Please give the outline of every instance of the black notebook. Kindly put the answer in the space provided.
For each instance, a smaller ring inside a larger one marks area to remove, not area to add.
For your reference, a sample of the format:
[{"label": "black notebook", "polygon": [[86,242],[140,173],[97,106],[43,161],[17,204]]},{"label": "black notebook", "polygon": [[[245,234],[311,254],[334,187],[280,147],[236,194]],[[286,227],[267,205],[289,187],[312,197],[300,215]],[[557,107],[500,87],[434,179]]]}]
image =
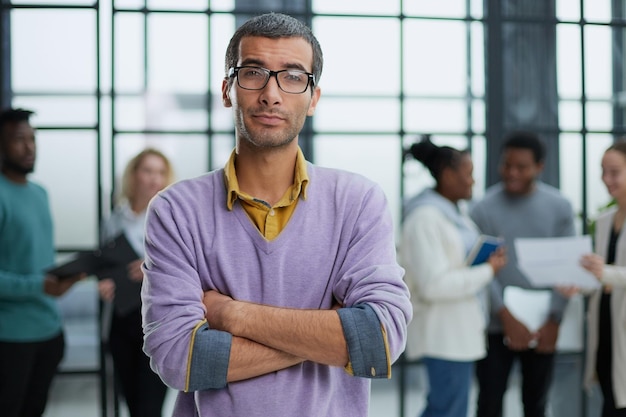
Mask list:
[{"label": "black notebook", "polygon": [[116,286],[114,306],[119,315],[123,315],[140,306],[140,298],[141,282],[132,281],[128,276],[128,264],[140,258],[122,233],[96,250],[78,252],[73,257],[61,264],[46,271],[48,273],[62,279],[83,273],[90,275],[96,275],[99,279],[112,278],[115,282]]}]

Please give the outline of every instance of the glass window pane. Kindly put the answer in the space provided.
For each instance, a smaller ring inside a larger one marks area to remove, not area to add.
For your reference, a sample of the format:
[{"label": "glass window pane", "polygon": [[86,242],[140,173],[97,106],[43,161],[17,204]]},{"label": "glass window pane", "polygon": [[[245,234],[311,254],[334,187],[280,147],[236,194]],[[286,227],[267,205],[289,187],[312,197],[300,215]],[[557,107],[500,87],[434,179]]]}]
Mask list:
[{"label": "glass window pane", "polygon": [[113,0],[115,8],[126,9],[140,9],[144,7],[145,1],[146,0]]},{"label": "glass window pane", "polygon": [[582,94],[581,56],[580,39],[580,26],[571,24],[558,24],[557,28],[557,86],[559,96],[563,98],[580,98]]},{"label": "glass window pane", "polygon": [[612,199],[606,190],[606,188],[601,179],[602,170],[601,169],[601,163],[602,157],[607,148],[613,143],[613,137],[609,134],[588,134],[586,143],[587,171],[586,181],[588,196],[587,194],[588,201],[587,208],[589,216],[592,219],[598,215],[602,208],[606,206]]},{"label": "glass window pane", "polygon": [[[561,134],[559,137],[559,179],[560,184],[559,189],[570,201],[576,214],[581,213],[582,209],[582,174],[581,165],[583,149],[582,148],[582,138],[580,134]],[[576,222],[577,227],[580,222]]]},{"label": "glass window pane", "polygon": [[43,126],[74,126],[81,127],[95,126],[97,122],[97,102],[95,97],[39,96],[18,96],[13,97],[13,107],[20,107],[32,110],[36,112],[37,120],[37,124]]},{"label": "glass window pane", "polygon": [[115,16],[115,48],[114,52],[115,74],[115,89],[119,92],[140,92],[145,89],[144,62],[144,56],[145,52],[144,45],[144,15],[137,13],[117,13]]},{"label": "glass window pane", "polygon": [[440,0],[436,1],[403,1],[403,13],[408,16],[433,17],[464,17],[467,15],[466,0]]},{"label": "glass window pane", "polygon": [[[325,94],[356,94],[360,95],[375,94],[397,95],[400,91],[399,87],[400,25],[398,19],[376,18],[354,18],[318,17],[313,20],[313,30],[321,45],[324,56],[324,70],[319,84]],[[337,36],[346,33],[359,34],[356,38],[351,37]]]},{"label": "glass window pane", "polygon": [[404,118],[405,124],[404,130],[411,132],[432,133],[441,132],[465,132],[468,127],[466,102],[463,100],[407,100],[406,102]]},{"label": "glass window pane", "polygon": [[475,182],[473,189],[473,194],[472,199],[477,200],[483,197],[486,186],[486,177],[487,155],[487,144],[484,136],[474,136],[472,139],[471,155],[474,166],[474,170],[473,175]]},{"label": "glass window pane", "polygon": [[[407,95],[449,95],[464,96],[467,88],[467,55],[466,40],[467,34],[465,22],[449,21],[406,20],[404,35],[404,90]],[[436,42],[425,42],[424,39],[436,39]]]},{"label": "glass window pane", "polygon": [[588,130],[597,131],[610,131],[612,128],[613,115],[612,111],[613,109],[610,102],[588,102],[586,105],[586,126]]},{"label": "glass window pane", "polygon": [[[16,5],[36,4],[37,5],[46,5],[50,4],[57,5],[61,2],[58,0],[13,0],[9,3]],[[94,5],[96,2],[93,0],[62,0],[63,5],[76,5],[85,6]]]},{"label": "glass window pane", "polygon": [[148,48],[148,87],[159,92],[184,92],[195,93],[208,91],[208,18],[204,15],[169,14],[160,13],[149,15],[148,26],[149,43]]},{"label": "glass window pane", "polygon": [[484,4],[483,0],[470,0],[470,13],[473,18],[477,18],[478,19],[483,18],[484,14]]},{"label": "glass window pane", "polygon": [[611,28],[607,27],[593,26],[587,26],[584,33],[585,61],[585,84],[587,97],[609,99],[612,95],[612,47]]},{"label": "glass window pane", "polygon": [[587,0],[583,2],[584,6],[584,19],[588,21],[603,22],[611,22],[611,0]]},{"label": "glass window pane", "polygon": [[[556,11],[557,19],[564,21],[580,21],[580,0],[556,0]],[[587,0],[585,3],[589,3]]]},{"label": "glass window pane", "polygon": [[362,15],[377,14],[395,15],[399,14],[400,6],[398,0],[388,0],[384,1],[374,0],[344,0],[340,1],[332,0],[312,0],[313,13],[330,14],[358,14]]},{"label": "glass window pane", "polygon": [[211,10],[216,11],[233,11],[235,8],[235,0],[210,0],[210,6]]},{"label": "glass window pane", "polygon": [[559,126],[561,130],[570,131],[580,131],[582,128],[582,107],[580,102],[574,101],[559,101]]},{"label": "glass window pane", "polygon": [[[322,93],[322,102],[316,109],[315,116],[313,120],[316,131],[338,131],[347,132],[352,131],[356,132],[383,131],[398,131],[400,128],[400,114],[399,101],[396,99],[361,99],[339,98],[332,97],[328,98],[324,98]],[[341,118],[336,116],[341,114]]]},{"label": "glass window pane", "polygon": [[123,130],[206,130],[208,125],[208,114],[206,108],[206,96],[198,94],[148,94],[144,96],[117,96],[115,100],[115,120],[116,128]]},{"label": "glass window pane", "polygon": [[478,133],[484,133],[485,131],[486,117],[485,104],[483,100],[472,100],[472,115],[471,124],[472,122],[471,131]]},{"label": "glass window pane", "polygon": [[484,35],[484,28],[482,23],[475,22],[471,24],[471,41],[471,88],[472,94],[476,97],[482,97],[485,93],[485,74]]},{"label": "glass window pane", "polygon": [[[399,199],[399,187],[400,181],[398,169],[390,169],[390,167],[400,167],[401,147],[400,139],[396,136],[378,136],[374,137],[354,136],[316,135],[314,142],[314,152],[317,164],[323,166],[342,169],[359,173],[378,183],[384,190],[397,226],[399,219],[400,210]],[[346,155],[353,155],[347,159]]]},{"label": "glass window pane", "polygon": [[196,11],[201,10],[207,10],[209,6],[209,0],[187,0],[183,1],[177,0],[148,0],[148,8],[153,9],[186,10]]},{"label": "glass window pane", "polygon": [[12,34],[11,39],[11,69],[13,90],[17,92],[23,91],[48,92],[62,91],[67,92],[96,92],[96,59],[95,12],[91,10],[35,10],[25,9],[11,11]]},{"label": "glass window pane", "polygon": [[[96,133],[92,131],[57,131],[37,130],[37,163],[33,178],[47,189],[49,195],[55,230],[55,243],[57,247],[92,248],[98,243],[98,221],[97,180],[97,150]],[[35,118],[33,122],[39,124]]]},{"label": "glass window pane", "polygon": [[211,152],[212,162],[211,169],[216,169],[223,168],[227,162],[235,146],[235,139],[234,135],[213,135],[211,138]]},{"label": "glass window pane", "polygon": [[[221,94],[222,81],[225,76],[225,53],[231,37],[235,30],[235,19],[233,15],[227,14],[217,14],[211,16],[210,25],[210,62],[211,80],[210,87],[217,94]],[[219,99],[221,103],[221,96]]]},{"label": "glass window pane", "polygon": [[164,153],[170,160],[174,169],[176,180],[180,180],[195,177],[208,171],[208,141],[206,135],[178,135],[170,134],[152,135],[130,134],[120,134],[115,137],[115,173],[116,179],[121,178],[126,163],[135,155],[147,147],[153,147]]}]

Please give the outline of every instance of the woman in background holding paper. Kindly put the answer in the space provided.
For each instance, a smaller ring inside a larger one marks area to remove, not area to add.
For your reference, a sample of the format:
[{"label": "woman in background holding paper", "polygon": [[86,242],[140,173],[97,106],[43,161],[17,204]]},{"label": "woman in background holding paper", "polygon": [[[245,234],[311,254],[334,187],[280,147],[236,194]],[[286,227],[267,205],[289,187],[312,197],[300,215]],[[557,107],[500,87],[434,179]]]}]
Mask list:
[{"label": "woman in background holding paper", "polygon": [[588,312],[588,339],[585,381],[588,388],[595,381],[599,382],[603,395],[602,417],[626,417],[626,235],[624,228],[626,217],[626,141],[618,141],[608,148],[602,159],[602,179],[609,193],[616,201],[616,206],[601,214],[595,224],[595,254],[584,255],[580,264],[592,273],[603,284],[602,289],[595,291],[590,298]]},{"label": "woman in background holding paper", "polygon": [[412,145],[407,153],[427,167],[436,182],[435,189],[426,189],[408,201],[404,206],[400,260],[406,271],[405,279],[410,289],[415,316],[409,326],[406,354],[409,359],[422,358],[427,370],[430,388],[423,417],[441,416],[454,417],[466,417],[474,361],[485,355],[485,312],[478,295],[506,263],[506,256],[502,248],[493,253],[484,264],[468,266],[465,259],[479,237],[479,230],[460,207],[459,202],[471,198],[473,183],[473,165],[469,154],[449,147],[437,147],[426,135],[421,141]]},{"label": "woman in background holding paper", "polygon": [[[126,239],[139,258],[127,265],[121,279],[128,279],[136,284],[115,285],[114,279],[105,277],[99,281],[100,296],[113,304],[109,336],[109,345],[116,373],[131,417],[147,416],[156,417],[160,416],[167,389],[158,376],[150,369],[148,357],[143,352],[143,339],[140,296],[137,291],[143,278],[141,268],[144,252],[143,240],[146,209],[151,199],[160,191],[173,182],[173,170],[169,161],[164,154],[155,149],[147,148],[128,161],[122,179],[121,201],[104,224],[102,233],[104,242],[110,241],[123,233]],[[135,296],[138,302],[134,304],[125,301],[122,306],[122,298],[127,300],[129,296]],[[122,294],[124,290],[131,294]]]}]

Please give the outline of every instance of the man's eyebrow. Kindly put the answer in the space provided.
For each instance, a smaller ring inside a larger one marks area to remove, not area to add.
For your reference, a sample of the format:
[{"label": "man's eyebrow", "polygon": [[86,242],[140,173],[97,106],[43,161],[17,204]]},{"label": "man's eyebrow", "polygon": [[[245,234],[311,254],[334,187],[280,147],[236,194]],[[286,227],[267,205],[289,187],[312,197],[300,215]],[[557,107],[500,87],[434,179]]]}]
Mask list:
[{"label": "man's eyebrow", "polygon": [[[253,58],[242,60],[240,66],[257,66],[268,69],[263,61]],[[294,69],[301,70],[305,72],[309,72],[302,64],[298,63],[287,63],[283,65],[281,69]]]}]

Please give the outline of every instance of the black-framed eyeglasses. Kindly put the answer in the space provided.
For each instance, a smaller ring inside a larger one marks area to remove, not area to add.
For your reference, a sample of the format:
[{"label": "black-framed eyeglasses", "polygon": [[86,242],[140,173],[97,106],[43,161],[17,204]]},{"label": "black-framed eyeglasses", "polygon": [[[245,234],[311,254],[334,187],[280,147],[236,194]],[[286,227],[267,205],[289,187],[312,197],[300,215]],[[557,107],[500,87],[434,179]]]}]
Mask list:
[{"label": "black-framed eyeglasses", "polygon": [[301,70],[293,69],[288,69],[277,71],[272,71],[265,68],[253,66],[241,66],[239,67],[231,67],[228,72],[228,78],[236,77],[238,85],[243,89],[252,90],[261,90],[266,86],[271,76],[275,77],[278,85],[281,90],[287,93],[294,94],[300,94],[305,92],[310,84],[315,85],[315,75]]}]

